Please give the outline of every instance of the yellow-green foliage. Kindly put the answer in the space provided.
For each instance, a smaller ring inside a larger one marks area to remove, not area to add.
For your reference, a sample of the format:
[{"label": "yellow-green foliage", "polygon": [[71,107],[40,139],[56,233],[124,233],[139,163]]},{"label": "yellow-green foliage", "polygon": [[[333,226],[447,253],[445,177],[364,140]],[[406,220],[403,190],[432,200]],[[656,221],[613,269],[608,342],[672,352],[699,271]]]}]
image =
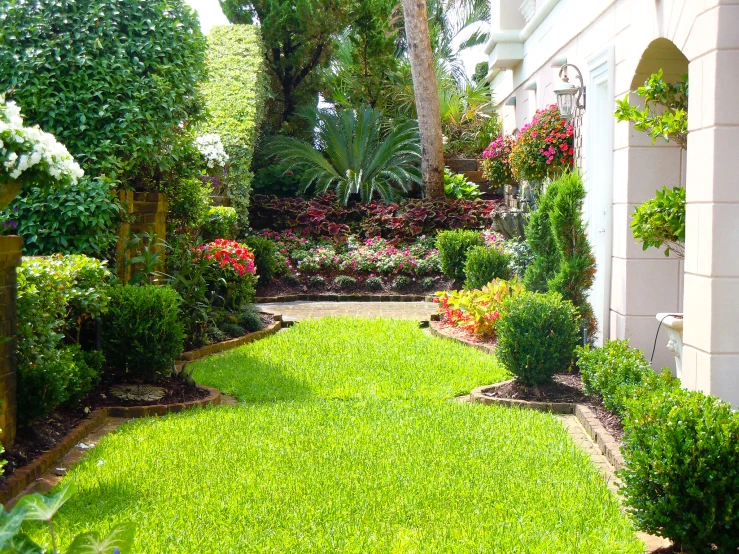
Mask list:
[{"label": "yellow-green foliage", "polygon": [[259,29],[251,25],[215,26],[209,33],[207,59],[208,79],[203,86],[208,114],[208,118],[202,129],[202,133],[218,133],[229,157],[228,194],[242,221],[246,223],[247,212],[251,182],[250,168],[254,146],[262,118],[266,82],[263,67],[262,41]]}]

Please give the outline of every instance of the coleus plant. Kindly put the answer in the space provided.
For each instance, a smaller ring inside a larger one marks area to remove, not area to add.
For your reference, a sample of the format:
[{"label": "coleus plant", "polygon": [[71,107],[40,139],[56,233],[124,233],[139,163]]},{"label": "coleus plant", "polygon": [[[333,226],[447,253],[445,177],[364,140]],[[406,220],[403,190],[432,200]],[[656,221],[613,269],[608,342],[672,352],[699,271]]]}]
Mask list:
[{"label": "coleus plant", "polygon": [[508,281],[500,279],[496,279],[481,289],[448,291],[437,292],[435,301],[440,304],[439,311],[444,317],[446,323],[460,328],[482,338],[494,338],[497,324],[501,317],[503,304],[506,299],[517,296],[524,291],[523,285],[515,278]]}]

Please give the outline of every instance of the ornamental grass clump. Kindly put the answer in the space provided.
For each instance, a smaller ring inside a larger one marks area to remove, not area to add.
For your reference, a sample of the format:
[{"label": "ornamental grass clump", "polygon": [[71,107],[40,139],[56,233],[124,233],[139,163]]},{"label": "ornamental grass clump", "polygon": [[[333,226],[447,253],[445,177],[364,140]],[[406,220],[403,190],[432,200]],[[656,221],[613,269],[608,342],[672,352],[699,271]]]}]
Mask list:
[{"label": "ornamental grass clump", "polygon": [[511,169],[510,160],[511,153],[516,143],[516,138],[512,135],[507,135],[496,138],[483,152],[482,155],[481,167],[484,176],[495,188],[499,188],[507,184],[514,184],[516,180]]},{"label": "ornamental grass clump", "polygon": [[548,178],[554,177],[563,171],[572,168],[574,161],[574,127],[562,119],[556,103],[543,110],[537,110],[531,122],[523,127],[510,153],[510,164],[513,177],[518,181],[528,181],[539,184]]},{"label": "ornamental grass clump", "polygon": [[739,544],[739,415],[732,411],[731,406],[715,397],[674,387],[640,395],[628,403],[624,424],[625,434],[622,450],[626,467],[618,474],[622,481],[620,489],[633,519],[641,530],[668,538],[676,544],[678,551],[700,553],[704,552],[735,553]]},{"label": "ornamental grass clump", "polygon": [[556,293],[543,294],[524,292],[504,302],[502,317],[497,325],[498,342],[496,352],[498,359],[517,381],[528,387],[535,387],[551,380],[554,374],[569,370],[575,358],[575,350],[579,342],[579,315],[575,307]]}]

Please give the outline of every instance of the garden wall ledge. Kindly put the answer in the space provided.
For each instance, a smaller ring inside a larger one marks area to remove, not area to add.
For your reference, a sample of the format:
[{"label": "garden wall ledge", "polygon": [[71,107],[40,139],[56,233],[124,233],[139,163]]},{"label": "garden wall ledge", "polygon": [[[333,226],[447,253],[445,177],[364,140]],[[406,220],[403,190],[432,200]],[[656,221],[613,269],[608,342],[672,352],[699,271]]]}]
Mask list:
[{"label": "garden wall ledge", "polygon": [[433,302],[435,297],[431,295],[398,295],[384,294],[374,295],[352,294],[295,294],[288,295],[265,297],[256,297],[254,303],[259,304],[304,301],[336,302]]},{"label": "garden wall ledge", "polygon": [[468,401],[472,403],[529,409],[563,415],[574,414],[582,426],[597,446],[603,455],[616,470],[620,470],[624,465],[624,460],[618,443],[599,421],[589,407],[581,404],[558,402],[542,402],[489,397],[484,392],[495,386],[501,386],[512,381],[506,381],[495,385],[488,385],[476,388],[470,393]]},{"label": "garden wall ledge", "polygon": [[219,405],[222,399],[222,393],[214,388],[198,385],[199,387],[208,391],[208,396],[197,400],[180,403],[164,405],[124,406],[113,406],[96,409],[89,416],[72,429],[56,447],[44,453],[27,465],[15,471],[4,483],[0,489],[0,503],[6,504],[20,494],[31,484],[71,451],[74,447],[86,437],[104,425],[109,418],[120,418],[131,419],[154,416],[162,416],[171,413],[176,413],[196,408]]}]

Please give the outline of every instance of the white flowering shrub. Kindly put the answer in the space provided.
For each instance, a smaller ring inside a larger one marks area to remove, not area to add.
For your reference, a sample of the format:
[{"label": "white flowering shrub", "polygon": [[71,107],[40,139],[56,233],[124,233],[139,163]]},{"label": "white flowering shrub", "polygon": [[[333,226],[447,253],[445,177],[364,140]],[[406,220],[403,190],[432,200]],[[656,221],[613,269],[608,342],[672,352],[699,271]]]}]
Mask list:
[{"label": "white flowering shrub", "polygon": [[229,158],[226,153],[219,134],[207,134],[202,136],[197,137],[195,141],[197,148],[205,160],[208,168],[213,169],[219,167],[224,167]]},{"label": "white flowering shrub", "polygon": [[31,184],[39,186],[75,184],[85,174],[64,145],[58,142],[53,135],[42,131],[38,126],[24,127],[20,108],[13,102],[5,103],[4,97],[0,95],[0,183],[18,182],[24,185]]}]

